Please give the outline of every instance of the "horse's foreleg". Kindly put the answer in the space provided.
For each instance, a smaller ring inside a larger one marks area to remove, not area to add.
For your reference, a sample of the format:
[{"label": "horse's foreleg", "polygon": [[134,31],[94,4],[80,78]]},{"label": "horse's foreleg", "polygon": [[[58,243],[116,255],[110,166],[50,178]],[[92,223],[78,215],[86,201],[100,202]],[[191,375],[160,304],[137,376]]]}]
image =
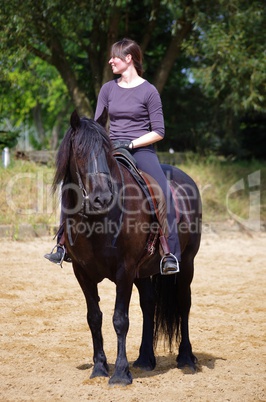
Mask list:
[{"label": "horse's foreleg", "polygon": [[129,370],[129,366],[126,354],[126,338],[129,327],[129,319],[128,315],[129,305],[132,289],[133,283],[130,284],[125,281],[119,285],[117,283],[116,298],[115,309],[113,317],[113,323],[117,336],[117,358],[115,364],[115,369],[114,373],[110,379],[108,384],[114,384],[127,385],[132,383],[132,378],[131,374]]},{"label": "horse's foreleg", "polygon": [[87,321],[91,332],[93,344],[93,357],[94,365],[91,377],[92,378],[101,376],[108,377],[108,366],[106,356],[103,349],[102,324],[102,313],[99,307],[99,298],[98,293],[97,284],[92,283],[81,274],[82,270],[76,270],[73,263],[75,274],[80,285],[82,289],[86,300],[87,308]]},{"label": "horse's foreleg", "polygon": [[107,377],[110,375],[108,373],[109,369],[103,347],[102,326],[102,313],[100,310],[98,302],[98,292],[97,294],[97,298],[93,297],[88,300],[88,307],[87,320],[91,331],[93,343],[93,350],[94,352],[93,357],[94,365],[92,373],[90,377],[91,378],[102,376]]},{"label": "horse's foreleg", "polygon": [[155,299],[154,290],[150,278],[144,278],[135,280],[135,284],[138,288],[140,300],[140,306],[142,311],[143,317],[142,339],[141,344],[139,351],[139,355],[138,359],[134,362],[133,366],[149,371],[154,369],[156,365],[156,361],[154,353],[153,345],[154,323]]}]

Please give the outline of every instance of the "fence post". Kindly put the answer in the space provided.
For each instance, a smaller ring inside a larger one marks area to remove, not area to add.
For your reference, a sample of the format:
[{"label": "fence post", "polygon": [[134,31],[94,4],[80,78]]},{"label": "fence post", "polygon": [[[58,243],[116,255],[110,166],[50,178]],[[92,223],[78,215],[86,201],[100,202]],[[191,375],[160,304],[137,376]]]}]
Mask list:
[{"label": "fence post", "polygon": [[2,160],[4,168],[7,168],[9,166],[10,162],[10,155],[9,148],[7,147],[5,147],[2,152]]}]

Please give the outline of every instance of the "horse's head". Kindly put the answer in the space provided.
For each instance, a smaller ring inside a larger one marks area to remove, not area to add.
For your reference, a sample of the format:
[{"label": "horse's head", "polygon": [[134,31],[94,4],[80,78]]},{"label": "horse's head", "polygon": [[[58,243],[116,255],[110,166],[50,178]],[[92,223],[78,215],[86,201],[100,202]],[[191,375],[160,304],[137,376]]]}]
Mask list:
[{"label": "horse's head", "polygon": [[114,198],[114,188],[111,171],[114,161],[111,150],[111,143],[107,134],[102,126],[93,120],[84,117],[80,118],[75,110],[71,116],[70,123],[71,127],[68,134],[71,145],[71,156],[69,169],[70,169],[72,180],[76,181],[83,199],[84,210],[86,214],[99,214],[107,212],[111,208]]}]

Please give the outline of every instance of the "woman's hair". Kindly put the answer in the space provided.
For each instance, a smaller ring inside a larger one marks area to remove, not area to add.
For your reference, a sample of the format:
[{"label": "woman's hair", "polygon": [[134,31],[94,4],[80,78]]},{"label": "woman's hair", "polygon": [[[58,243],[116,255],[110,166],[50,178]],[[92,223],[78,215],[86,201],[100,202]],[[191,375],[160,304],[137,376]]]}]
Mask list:
[{"label": "woman's hair", "polygon": [[134,41],[130,39],[126,38],[123,39],[113,44],[111,50],[111,57],[118,57],[124,60],[129,53],[132,57],[133,63],[136,70],[139,76],[142,76],[143,72],[142,59],[142,52],[140,46]]}]

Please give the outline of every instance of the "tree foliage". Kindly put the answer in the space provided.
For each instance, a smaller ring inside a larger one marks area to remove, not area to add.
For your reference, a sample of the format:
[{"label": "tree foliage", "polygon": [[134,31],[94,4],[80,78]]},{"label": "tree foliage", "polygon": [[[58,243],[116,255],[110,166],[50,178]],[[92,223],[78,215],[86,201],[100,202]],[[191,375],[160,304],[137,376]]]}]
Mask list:
[{"label": "tree foliage", "polygon": [[[224,12],[210,23],[204,17],[200,16],[201,25],[204,30],[203,34],[204,40],[197,41],[198,58],[193,71],[197,80],[206,96],[212,98],[216,104],[215,113],[220,123],[220,131],[223,131],[222,140],[222,148],[224,152],[243,153],[243,148],[247,135],[254,135],[256,131],[258,135],[262,129],[261,122],[261,115],[266,113],[266,81],[265,77],[266,59],[265,45],[266,41],[265,18],[265,4],[260,1],[241,0],[237,2],[221,0]],[[243,120],[252,121],[257,120],[257,130],[249,131],[245,133],[241,130]],[[247,156],[247,148],[244,152]]]},{"label": "tree foliage", "polygon": [[82,114],[93,117],[97,96],[101,85],[113,77],[108,62],[111,44],[122,37],[131,37],[141,44],[145,59],[145,75],[158,89],[163,99],[167,136],[164,147],[172,146],[180,150],[190,149],[203,152],[207,149],[221,149],[221,138],[235,139],[235,130],[239,131],[241,120],[249,113],[265,113],[264,73],[266,64],[264,47],[265,39],[264,20],[265,8],[262,1],[234,0],[216,0],[212,2],[205,0],[145,0],[141,3],[128,0],[48,0],[36,1],[0,0],[0,23],[3,28],[0,34],[0,49],[2,54],[0,78],[3,101],[0,117],[9,117],[18,124],[22,121],[35,125],[37,134],[32,139],[36,147],[47,147],[56,148],[70,111],[75,107]]},{"label": "tree foliage", "polygon": [[201,25],[200,37],[191,53],[197,57],[196,63],[193,69],[195,76],[202,85],[205,92],[216,98],[223,99],[223,108],[231,108],[236,114],[243,111],[254,110],[260,112],[265,112],[266,107],[265,98],[265,72],[266,60],[265,45],[266,41],[265,20],[265,7],[262,1],[254,1],[242,0],[238,2],[226,1],[222,1],[223,7],[223,15],[218,15],[211,22],[204,16],[200,15],[197,22]]},{"label": "tree foliage", "polygon": [[8,131],[0,131],[0,151],[2,151],[5,147],[10,148],[14,147],[17,144],[19,133],[15,131],[10,132]]}]

